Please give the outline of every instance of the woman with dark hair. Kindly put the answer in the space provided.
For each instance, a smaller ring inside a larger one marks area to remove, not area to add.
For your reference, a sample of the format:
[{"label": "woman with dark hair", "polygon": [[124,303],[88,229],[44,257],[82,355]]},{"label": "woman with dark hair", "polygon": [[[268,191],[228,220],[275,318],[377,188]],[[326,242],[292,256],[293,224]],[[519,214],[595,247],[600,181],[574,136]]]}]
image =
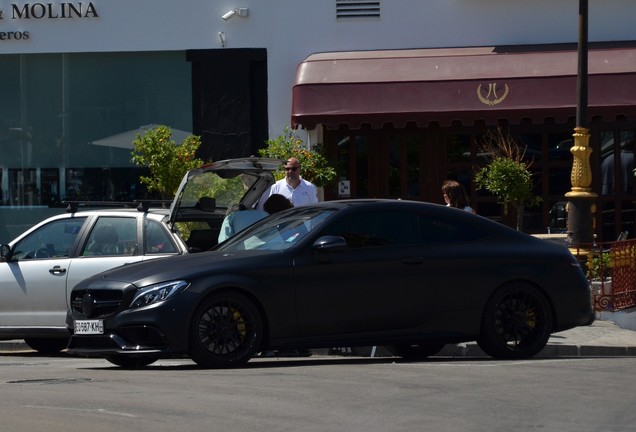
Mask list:
[{"label": "woman with dark hair", "polygon": [[475,210],[469,205],[468,197],[465,189],[459,182],[452,180],[446,180],[442,186],[442,191],[444,200],[447,206],[464,210],[476,214]]},{"label": "woman with dark hair", "polygon": [[269,214],[273,214],[293,207],[292,202],[286,197],[280,194],[271,194],[265,202],[263,206],[264,211]]}]

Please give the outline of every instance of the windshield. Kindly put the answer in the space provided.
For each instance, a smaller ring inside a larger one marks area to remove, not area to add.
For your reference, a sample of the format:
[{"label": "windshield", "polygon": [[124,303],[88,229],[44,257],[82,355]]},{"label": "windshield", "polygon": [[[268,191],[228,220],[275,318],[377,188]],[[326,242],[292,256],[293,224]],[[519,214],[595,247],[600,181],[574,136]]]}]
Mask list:
[{"label": "windshield", "polygon": [[199,202],[199,198],[203,196],[213,197],[215,200],[215,207],[227,208],[234,204],[238,203],[248,190],[250,190],[259,178],[258,174],[245,173],[229,178],[222,178],[214,172],[204,172],[192,177],[187,184],[182,196],[180,208],[193,208]]},{"label": "windshield", "polygon": [[287,249],[300,241],[304,238],[313,234],[321,223],[335,213],[335,209],[315,208],[297,208],[278,216],[266,219],[263,223],[259,224],[236,235],[221,246],[216,250],[223,251],[254,250],[267,250],[278,251]]}]

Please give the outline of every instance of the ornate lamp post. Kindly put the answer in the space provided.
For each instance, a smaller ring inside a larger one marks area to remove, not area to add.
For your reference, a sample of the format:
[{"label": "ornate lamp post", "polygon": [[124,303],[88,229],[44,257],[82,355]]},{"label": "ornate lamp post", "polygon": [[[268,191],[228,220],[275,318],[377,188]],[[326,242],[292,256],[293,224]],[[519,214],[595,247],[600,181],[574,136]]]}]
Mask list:
[{"label": "ornate lamp post", "polygon": [[578,52],[577,100],[576,124],[573,136],[573,145],[570,151],[573,155],[573,166],[571,174],[572,190],[564,195],[568,200],[568,221],[567,225],[568,241],[571,246],[580,255],[583,249],[589,249],[593,242],[593,214],[595,210],[594,201],[597,195],[591,191],[592,176],[589,158],[592,150],[589,146],[589,130],[587,126],[588,86],[588,0],[579,0],[579,29]]}]

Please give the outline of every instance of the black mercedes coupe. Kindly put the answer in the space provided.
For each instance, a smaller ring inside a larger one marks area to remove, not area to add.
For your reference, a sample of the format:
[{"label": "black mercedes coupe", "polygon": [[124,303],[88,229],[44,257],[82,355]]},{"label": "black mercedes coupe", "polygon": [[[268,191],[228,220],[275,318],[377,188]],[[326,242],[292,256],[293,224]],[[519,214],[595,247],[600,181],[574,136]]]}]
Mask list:
[{"label": "black mercedes coupe", "polygon": [[122,367],[142,367],[164,357],[188,357],[204,368],[225,368],[243,365],[261,351],[349,346],[385,346],[397,356],[416,360],[438,353],[446,344],[474,341],[490,356],[501,359],[525,359],[540,353],[552,333],[591,323],[594,319],[589,284],[579,264],[566,247],[521,233],[488,219],[441,205],[401,200],[341,200],[298,207],[267,217],[207,252],[155,260],[123,266],[82,281],[73,289],[67,323],[72,335],[68,350],[76,354],[102,357]]}]

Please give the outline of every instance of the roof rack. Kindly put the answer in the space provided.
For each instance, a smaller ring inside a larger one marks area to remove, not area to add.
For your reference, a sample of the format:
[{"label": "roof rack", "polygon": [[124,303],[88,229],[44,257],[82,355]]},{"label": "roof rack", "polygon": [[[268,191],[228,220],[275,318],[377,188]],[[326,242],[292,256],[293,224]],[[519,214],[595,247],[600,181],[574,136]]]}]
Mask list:
[{"label": "roof rack", "polygon": [[171,200],[134,200],[137,206],[137,210],[147,212],[149,208],[153,207],[158,208],[162,208],[166,209],[169,208],[173,201]]},{"label": "roof rack", "polygon": [[78,211],[80,207],[83,208],[99,208],[108,207],[131,208],[135,208],[141,212],[147,212],[151,207],[162,208],[168,208],[172,202],[171,200],[136,200],[127,202],[107,201],[92,201],[80,200],[78,201],[62,201],[62,204],[67,205],[66,210],[67,213],[74,213]]}]

